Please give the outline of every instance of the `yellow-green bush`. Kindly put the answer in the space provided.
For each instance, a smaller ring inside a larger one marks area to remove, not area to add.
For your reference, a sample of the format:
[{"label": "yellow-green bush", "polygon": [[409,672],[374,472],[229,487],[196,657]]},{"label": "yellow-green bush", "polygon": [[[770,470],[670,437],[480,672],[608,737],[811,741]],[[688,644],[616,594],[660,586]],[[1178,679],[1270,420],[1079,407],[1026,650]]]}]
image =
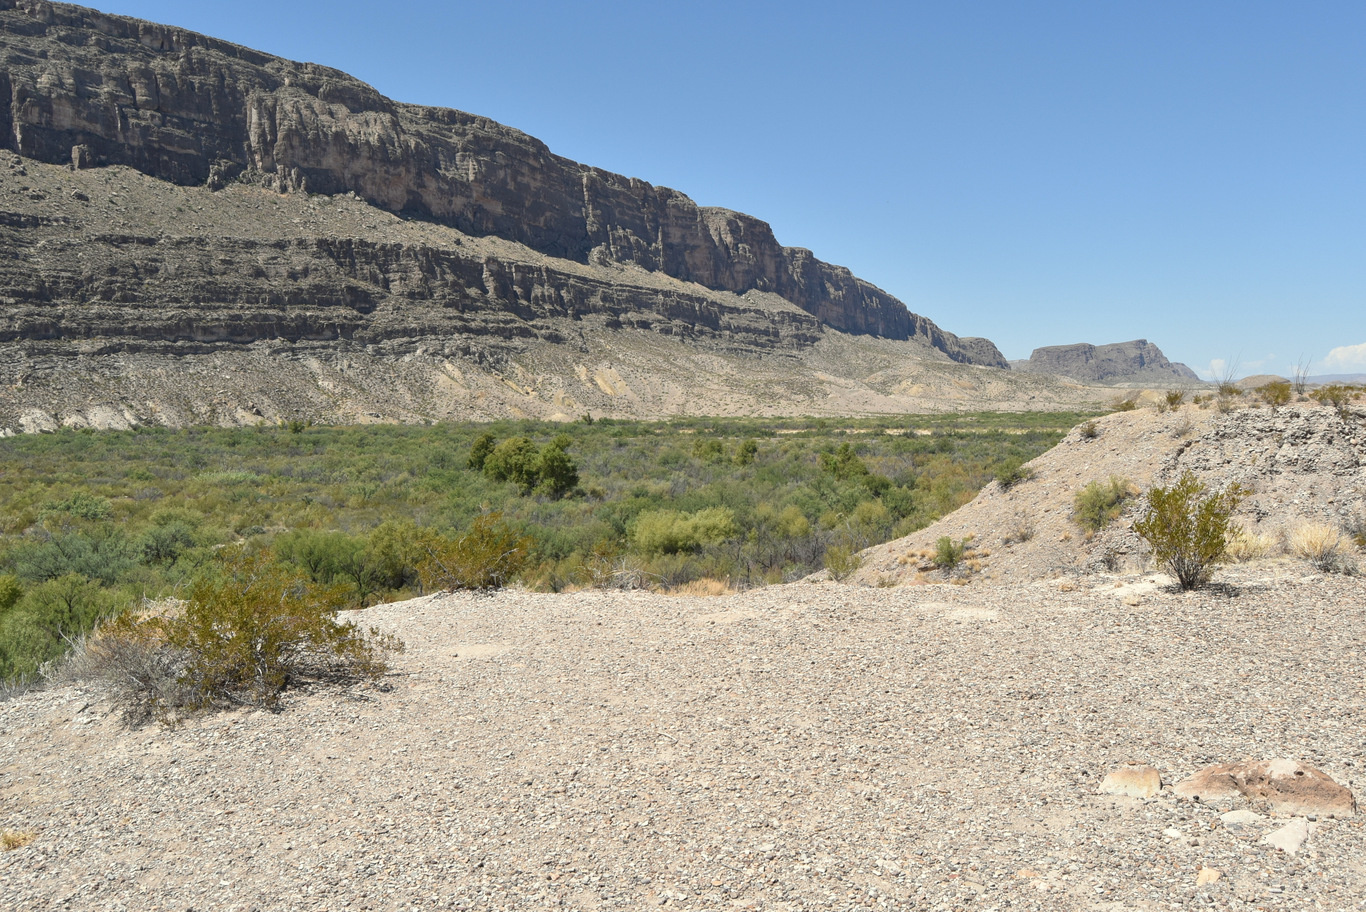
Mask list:
[{"label": "yellow-green bush", "polygon": [[1225,559],[1230,540],[1239,531],[1232,519],[1233,513],[1247,492],[1236,484],[1217,493],[1207,495],[1205,486],[1190,471],[1186,472],[1170,487],[1155,487],[1148,492],[1146,513],[1134,524],[1134,529],[1151,547],[1154,560],[1173,575],[1182,589],[1194,589],[1208,582],[1216,565]]}]

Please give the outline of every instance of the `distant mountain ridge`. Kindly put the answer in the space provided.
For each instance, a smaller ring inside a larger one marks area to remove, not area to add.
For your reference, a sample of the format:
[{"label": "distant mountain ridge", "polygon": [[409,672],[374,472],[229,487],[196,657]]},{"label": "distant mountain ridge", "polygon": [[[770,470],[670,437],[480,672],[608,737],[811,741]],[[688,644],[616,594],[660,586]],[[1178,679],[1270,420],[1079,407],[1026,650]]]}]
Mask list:
[{"label": "distant mountain ridge", "polygon": [[[124,165],[178,186],[219,188],[241,181],[279,191],[355,195],[385,212],[441,224],[474,237],[504,238],[545,256],[588,266],[639,268],[717,292],[774,294],[840,332],[922,342],[957,363],[1008,366],[989,339],[959,338],[853,274],[820,260],[807,249],[781,246],[760,219],[721,208],[699,207],[684,194],[554,156],[542,142],[486,118],[453,110],[404,104],[333,68],[296,63],[173,27],[38,0],[0,0],[0,143],[25,158],[79,169]],[[713,309],[662,290],[654,303],[632,292],[592,293],[590,306],[565,293],[568,284],[542,271],[526,280],[508,263],[447,257],[444,266],[421,252],[369,251],[368,238],[330,250],[331,239],[308,253],[313,259],[337,265],[344,276],[304,295],[295,290],[248,293],[248,305],[220,278],[210,284],[236,302],[232,313],[210,306],[186,322],[161,321],[164,342],[219,340],[229,344],[276,337],[274,327],[286,327],[281,339],[364,336],[369,314],[392,289],[394,261],[411,258],[404,292],[465,311],[495,306],[514,316],[527,309],[517,289],[538,297],[534,310],[571,318],[584,306],[618,319],[632,311],[660,311],[664,322]],[[62,286],[36,289],[20,283],[0,291],[17,308],[0,334],[11,338],[81,338],[83,322],[52,306],[102,298],[94,278],[73,276]],[[327,300],[326,321],[307,303],[320,296]]]},{"label": "distant mountain ridge", "polygon": [[1199,377],[1187,365],[1169,361],[1156,345],[1142,338],[1128,342],[1099,345],[1084,343],[1036,348],[1029,359],[1010,362],[1013,370],[1057,375],[1084,381],[1104,383],[1123,381],[1152,381],[1173,380],[1199,382]]}]

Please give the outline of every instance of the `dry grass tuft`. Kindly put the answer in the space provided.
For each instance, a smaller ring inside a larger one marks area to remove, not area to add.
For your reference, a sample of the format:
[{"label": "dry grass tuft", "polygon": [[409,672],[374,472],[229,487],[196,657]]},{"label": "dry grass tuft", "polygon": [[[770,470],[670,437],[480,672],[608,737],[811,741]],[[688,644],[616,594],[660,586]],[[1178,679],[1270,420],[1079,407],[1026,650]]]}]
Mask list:
[{"label": "dry grass tuft", "polygon": [[708,577],[704,577],[667,590],[664,594],[674,596],[707,597],[717,597],[731,595],[736,591],[729,582]]},{"label": "dry grass tuft", "polygon": [[5,829],[0,834],[0,847],[5,851],[10,851],[30,845],[36,838],[36,832],[29,830],[15,830]]},{"label": "dry grass tuft", "polygon": [[1307,523],[1292,530],[1288,540],[1289,548],[1294,555],[1310,562],[1319,569],[1326,572],[1352,573],[1355,568],[1350,556],[1347,540],[1338,529],[1324,523]]},{"label": "dry grass tuft", "polygon": [[1280,550],[1280,542],[1276,537],[1239,530],[1228,543],[1225,555],[1232,563],[1243,563],[1258,560],[1274,555]]}]

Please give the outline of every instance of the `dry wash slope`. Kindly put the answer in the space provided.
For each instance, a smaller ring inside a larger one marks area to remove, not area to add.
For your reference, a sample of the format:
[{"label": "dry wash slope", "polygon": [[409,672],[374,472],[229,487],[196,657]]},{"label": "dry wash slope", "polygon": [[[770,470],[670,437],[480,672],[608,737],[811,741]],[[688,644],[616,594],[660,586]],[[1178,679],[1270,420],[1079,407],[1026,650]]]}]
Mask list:
[{"label": "dry wash slope", "polygon": [[[1239,509],[1236,520],[1248,531],[1276,540],[1303,523],[1326,523],[1341,527],[1366,522],[1366,415],[1340,416],[1334,409],[1310,404],[1278,409],[1244,408],[1225,414],[1189,406],[1162,415],[1145,409],[1108,415],[1095,421],[1096,437],[1074,428],[1058,446],[1029,463],[1035,477],[1003,491],[996,482],[989,484],[972,502],[929,527],[903,539],[869,549],[857,579],[866,583],[914,580],[922,562],[915,556],[933,548],[939,536],[971,537],[975,546],[989,553],[977,580],[1017,583],[1068,574],[1085,574],[1103,570],[1136,570],[1146,566],[1146,549],[1130,529],[1142,509],[1143,497],[1133,498],[1121,518],[1095,537],[1088,537],[1072,519],[1075,493],[1091,481],[1105,481],[1113,475],[1129,480],[1138,491],[1173,482],[1188,469],[1214,491],[1236,482],[1252,492]],[[1033,531],[1031,538],[1018,542],[1022,528]]]},{"label": "dry wash slope", "polygon": [[[1350,909],[1366,894],[1364,818],[1319,821],[1307,847],[1292,857],[1257,843],[1277,819],[1242,832],[1222,826],[1219,810],[1162,795],[1146,803],[1097,795],[1097,782],[1114,765],[1133,759],[1155,764],[1169,783],[1213,761],[1290,755],[1315,762],[1362,793],[1361,656],[1366,587],[1358,579],[1317,577],[1245,584],[1239,599],[1153,593],[1138,610],[1086,593],[1035,588],[869,588],[803,583],[709,601],[602,592],[435,597],[371,609],[366,616],[409,641],[388,692],[299,694],[283,714],[227,713],[176,731],[119,729],[97,691],[69,686],[0,703],[0,826],[36,832],[31,846],[0,854],[0,891],[11,909],[634,909],[654,905],[695,909],[920,909],[1151,910],[1207,899],[1218,909]],[[1222,872],[1215,884],[1196,886],[1202,866]]]}]

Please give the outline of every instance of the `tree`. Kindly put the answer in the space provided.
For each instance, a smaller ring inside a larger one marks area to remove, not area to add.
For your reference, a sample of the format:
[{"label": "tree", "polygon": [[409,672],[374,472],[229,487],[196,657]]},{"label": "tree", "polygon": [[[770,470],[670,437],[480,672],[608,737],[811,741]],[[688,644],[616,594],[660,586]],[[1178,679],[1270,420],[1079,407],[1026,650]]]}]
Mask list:
[{"label": "tree", "polygon": [[1134,525],[1134,529],[1152,548],[1154,560],[1173,575],[1184,591],[1207,584],[1215,566],[1224,559],[1229,541],[1239,531],[1231,518],[1248,491],[1235,483],[1217,494],[1206,495],[1206,487],[1187,469],[1173,486],[1153,488],[1149,493],[1147,511]]},{"label": "tree", "polygon": [[567,436],[561,435],[543,448],[538,456],[536,468],[537,480],[536,491],[557,498],[562,497],[577,486],[579,479],[577,467],[566,451],[570,441]]}]

